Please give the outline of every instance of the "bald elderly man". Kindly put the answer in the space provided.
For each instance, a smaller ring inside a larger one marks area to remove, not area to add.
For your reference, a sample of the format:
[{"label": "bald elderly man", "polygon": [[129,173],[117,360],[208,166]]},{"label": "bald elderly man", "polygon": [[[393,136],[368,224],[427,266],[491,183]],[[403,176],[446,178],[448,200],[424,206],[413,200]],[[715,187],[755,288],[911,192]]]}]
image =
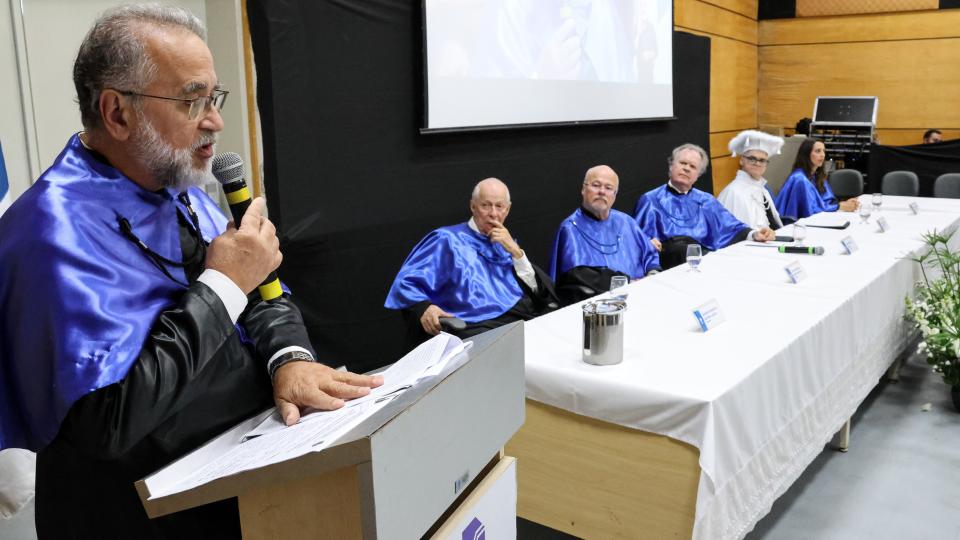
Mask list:
[{"label": "bald elderly man", "polygon": [[462,337],[471,336],[518,320],[528,320],[558,307],[552,282],[546,274],[533,265],[504,225],[511,208],[510,194],[506,185],[497,178],[487,178],[474,187],[469,206],[472,216],[467,222],[440,228],[431,232],[416,245],[403,264],[387,296],[385,307],[402,311],[410,329],[410,346],[440,332],[442,318],[457,318],[466,323],[465,328],[445,328]]},{"label": "bald elderly man", "polygon": [[607,165],[598,165],[588,170],[584,178],[581,191],[582,205],[561,223],[555,241],[550,267],[550,276],[555,280],[559,297],[566,304],[574,303],[609,289],[611,278],[615,276],[625,276],[631,279],[638,279],[660,270],[659,256],[650,239],[631,216],[612,208],[619,189],[619,178],[615,171]]}]

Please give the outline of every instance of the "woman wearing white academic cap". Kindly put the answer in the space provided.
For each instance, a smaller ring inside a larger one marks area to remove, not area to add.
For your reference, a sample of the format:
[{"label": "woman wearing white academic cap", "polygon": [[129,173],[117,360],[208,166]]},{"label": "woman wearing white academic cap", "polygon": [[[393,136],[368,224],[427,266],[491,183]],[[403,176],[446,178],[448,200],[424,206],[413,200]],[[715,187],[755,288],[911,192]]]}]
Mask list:
[{"label": "woman wearing white academic cap", "polygon": [[774,204],[773,197],[763,176],[770,156],[778,154],[784,142],[782,138],[754,130],[747,130],[740,133],[730,141],[729,148],[733,156],[740,156],[740,167],[734,180],[723,189],[718,198],[725,208],[740,220],[753,228],[769,227],[776,230],[784,225]]}]

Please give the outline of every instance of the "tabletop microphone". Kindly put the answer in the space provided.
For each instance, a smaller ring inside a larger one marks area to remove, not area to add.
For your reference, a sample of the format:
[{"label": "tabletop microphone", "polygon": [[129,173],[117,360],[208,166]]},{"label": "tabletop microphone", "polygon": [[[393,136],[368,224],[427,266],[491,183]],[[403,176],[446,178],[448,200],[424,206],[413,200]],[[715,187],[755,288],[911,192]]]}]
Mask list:
[{"label": "tabletop microphone", "polygon": [[[244,171],[242,158],[237,153],[227,152],[215,156],[212,163],[212,173],[222,186],[225,195],[235,224],[239,227],[243,216],[253,200],[243,177]],[[261,298],[266,301],[275,299],[282,295],[282,289],[276,271],[272,271],[258,288]]]},{"label": "tabletop microphone", "polygon": [[778,246],[778,251],[781,253],[793,253],[800,254],[819,255],[824,255],[824,248],[820,246],[812,246],[808,247],[798,246]]}]

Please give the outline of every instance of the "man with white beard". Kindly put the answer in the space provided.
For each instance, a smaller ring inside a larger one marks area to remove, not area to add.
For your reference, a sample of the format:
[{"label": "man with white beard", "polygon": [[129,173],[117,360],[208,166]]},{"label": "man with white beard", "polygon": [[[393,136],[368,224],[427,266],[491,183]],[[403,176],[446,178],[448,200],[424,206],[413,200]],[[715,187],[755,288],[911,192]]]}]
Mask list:
[{"label": "man with white beard", "polygon": [[333,409],[381,384],[383,379],[337,371],[316,359],[300,313],[286,295],[268,302],[248,296],[282,260],[273,224],[265,217],[265,201],[257,198],[237,225],[229,224],[214,203],[196,186],[209,175],[217,134],[224,126],[219,112],[227,94],[219,85],[201,23],[182,7],[125,6],[102,14],[83,41],[73,69],[84,132],[73,136],[50,168],[0,219],[0,448],[19,447],[37,451],[36,525],[39,538],[216,538],[241,536],[235,498],[152,520],[147,518],[133,483],[273,402],[288,425],[298,421],[301,407]]}]

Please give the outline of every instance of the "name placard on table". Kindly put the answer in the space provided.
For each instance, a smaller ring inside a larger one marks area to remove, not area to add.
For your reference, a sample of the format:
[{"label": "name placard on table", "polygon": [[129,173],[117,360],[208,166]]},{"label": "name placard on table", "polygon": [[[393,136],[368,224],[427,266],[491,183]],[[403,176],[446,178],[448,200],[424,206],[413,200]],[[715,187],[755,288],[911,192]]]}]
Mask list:
[{"label": "name placard on table", "polygon": [[806,272],[798,260],[793,262],[784,267],[784,269],[793,284],[796,284],[804,280],[808,277]]},{"label": "name placard on table", "polygon": [[914,202],[910,202],[908,206],[914,216],[919,214],[919,207],[918,203]]},{"label": "name placard on table", "polygon": [[842,245],[848,255],[851,255],[859,249],[858,246],[852,237],[853,236],[847,236],[840,241]]},{"label": "name placard on table", "polygon": [[725,321],[725,316],[716,299],[712,299],[707,302],[695,308],[693,313],[702,331],[705,332]]},{"label": "name placard on table", "polygon": [[888,231],[890,227],[887,221],[884,217],[879,217],[877,220],[878,225],[881,233],[884,233]]}]

